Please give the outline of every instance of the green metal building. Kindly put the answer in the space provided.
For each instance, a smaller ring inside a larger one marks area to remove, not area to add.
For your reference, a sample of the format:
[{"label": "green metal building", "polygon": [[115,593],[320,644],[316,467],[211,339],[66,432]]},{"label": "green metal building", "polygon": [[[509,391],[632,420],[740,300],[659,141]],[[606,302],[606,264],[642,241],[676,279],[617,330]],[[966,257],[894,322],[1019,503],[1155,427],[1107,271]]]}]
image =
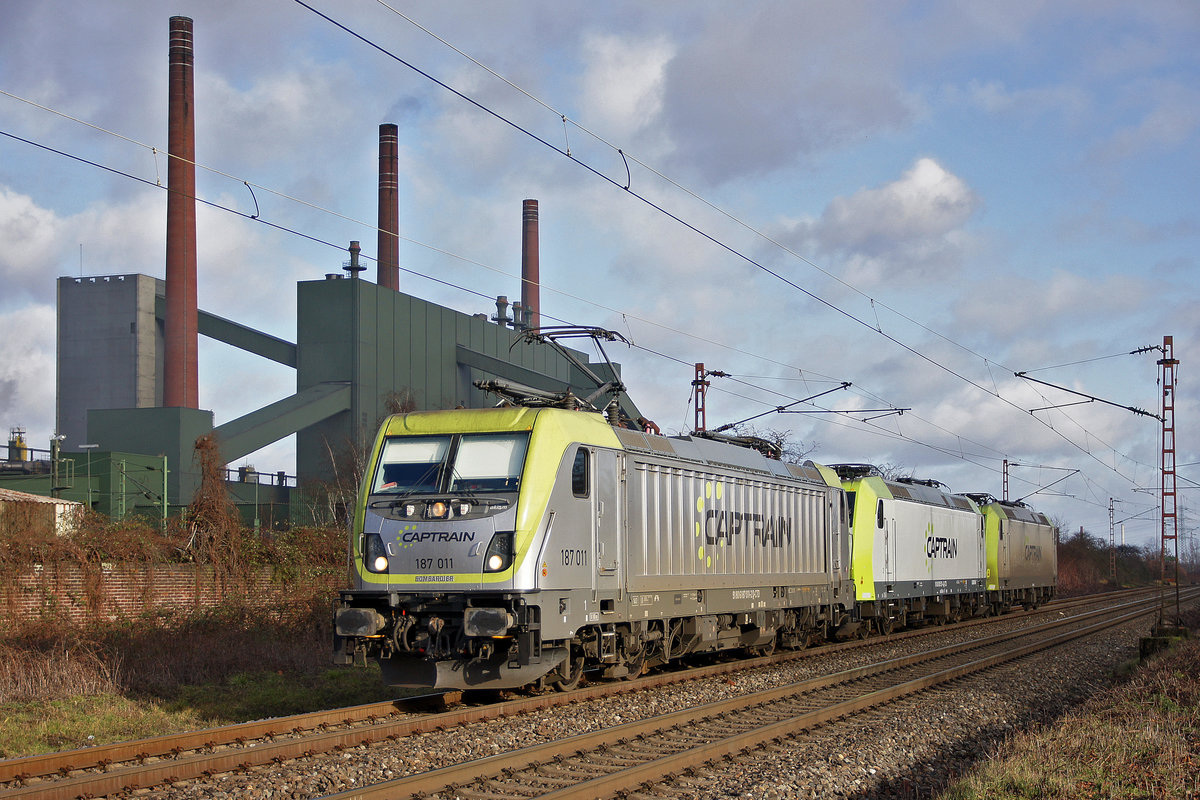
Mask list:
[{"label": "green metal building", "polygon": [[[544,391],[591,391],[593,381],[553,346],[527,341],[521,332],[484,314],[468,315],[356,277],[354,272],[297,283],[297,328],[295,342],[286,341],[205,311],[199,311],[199,334],[296,369],[296,393],[215,427],[212,411],[162,406],[164,283],[144,275],[59,279],[59,431],[68,430],[59,464],[64,474],[56,488],[48,475],[43,485],[24,476],[0,473],[0,485],[40,492],[78,500],[116,517],[134,507],[175,509],[189,503],[201,479],[194,446],[198,437],[215,432],[225,465],[296,432],[298,438],[295,478],[277,473],[242,475],[228,484],[240,503],[254,504],[253,518],[262,518],[264,502],[272,507],[271,518],[279,518],[278,506],[289,503],[296,516],[295,488],[350,481],[382,418],[398,408],[424,410],[495,405],[496,400],[473,385],[476,380],[503,379]],[[626,395],[620,395],[621,412],[634,419],[641,415]],[[90,480],[82,444],[92,445]],[[606,365],[595,369],[607,379],[610,375]],[[589,357],[573,353],[586,367]]]}]

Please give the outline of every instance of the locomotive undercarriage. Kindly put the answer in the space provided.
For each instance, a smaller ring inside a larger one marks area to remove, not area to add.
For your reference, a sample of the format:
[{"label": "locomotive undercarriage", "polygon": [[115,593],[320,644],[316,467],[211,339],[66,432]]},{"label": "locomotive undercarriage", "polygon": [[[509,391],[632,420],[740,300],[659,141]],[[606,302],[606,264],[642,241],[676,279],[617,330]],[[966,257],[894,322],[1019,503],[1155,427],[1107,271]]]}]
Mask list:
[{"label": "locomotive undercarriage", "polygon": [[334,612],[334,664],[363,663],[369,658],[378,660],[386,684],[458,689],[517,686],[538,681],[569,655],[565,646],[543,645],[540,633],[540,608],[515,595],[485,596],[462,595],[418,596],[394,593],[343,592]]},{"label": "locomotive undercarriage", "polygon": [[571,655],[543,680],[545,685],[567,690],[578,684],[583,668],[598,667],[600,676],[607,679],[634,679],[650,668],[693,655],[739,650],[751,655],[769,655],[779,646],[790,649],[799,649],[828,640],[830,632],[850,623],[850,615],[839,607],[817,607],[707,615],[593,625],[581,629],[568,645]]},{"label": "locomotive undercarriage", "polygon": [[1034,587],[1025,589],[947,594],[935,596],[922,596],[862,602],[858,604],[858,613],[866,633],[887,634],[899,629],[931,624],[938,625],[957,622],[969,618],[1004,614],[1019,606],[1033,609],[1053,598],[1053,587]]},{"label": "locomotive undercarriage", "polygon": [[635,678],[650,668],[690,655],[740,650],[752,655],[768,655],[778,646],[797,650],[855,630],[859,624],[841,606],[820,606],[606,623],[583,626],[572,640],[543,641],[541,637],[541,608],[518,595],[482,597],[464,595],[422,596],[372,592],[343,592],[335,610],[335,664],[365,663],[369,657],[378,660],[386,683],[444,688],[513,688],[533,683],[565,690],[577,686],[585,669],[597,669],[604,679]]},{"label": "locomotive undercarriage", "polygon": [[531,684],[566,690],[578,685],[585,670],[594,670],[605,679],[635,678],[650,668],[692,655],[739,650],[751,655],[768,655],[777,648],[798,649],[833,640],[888,634],[903,628],[951,623],[972,617],[1006,613],[1016,604],[1034,608],[1053,594],[1049,588],[897,598],[864,602],[848,611],[837,604],[594,624],[581,627],[571,640],[541,640],[541,606],[522,595],[475,596],[459,595],[425,596],[370,592],[343,592],[335,610],[335,663],[348,664],[374,658],[380,663],[386,683],[441,688],[512,688]]}]

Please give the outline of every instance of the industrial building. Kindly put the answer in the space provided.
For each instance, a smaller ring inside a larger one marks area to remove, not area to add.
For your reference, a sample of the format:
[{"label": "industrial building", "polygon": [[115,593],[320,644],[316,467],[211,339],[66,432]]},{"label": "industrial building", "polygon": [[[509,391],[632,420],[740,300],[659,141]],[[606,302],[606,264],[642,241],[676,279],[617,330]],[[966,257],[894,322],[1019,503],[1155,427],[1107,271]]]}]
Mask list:
[{"label": "industrial building", "polygon": [[[300,514],[295,490],[345,478],[338,462],[362,456],[383,416],[399,407],[423,410],[493,405],[496,401],[474,385],[476,381],[500,379],[545,392],[594,389],[594,376],[619,381],[618,366],[589,368],[587,355],[526,338],[525,329],[539,326],[538,205],[526,199],[522,207],[522,297],[510,318],[506,298],[498,298],[497,316],[463,314],[399,291],[397,125],[380,125],[378,270],[375,283],[360,277],[359,244],[351,241],[345,272],[313,268],[322,278],[297,283],[297,330],[290,342],[197,308],[197,293],[191,19],[173,16],[170,28],[169,153],[165,281],[141,273],[58,279],[57,432],[47,471],[10,454],[0,485],[21,479],[23,489],[77,500],[114,516],[139,507],[143,513],[167,513],[189,503],[200,481],[200,467],[195,458],[196,439],[213,432],[226,465],[296,432],[296,473],[243,471],[230,482],[240,503],[253,504],[257,521],[266,502],[275,521]],[[214,424],[213,412],[198,408],[197,338],[203,335],[296,370],[296,393],[231,421]],[[620,413],[633,420],[641,415],[626,395],[618,395]],[[129,492],[131,467],[141,488]]]}]

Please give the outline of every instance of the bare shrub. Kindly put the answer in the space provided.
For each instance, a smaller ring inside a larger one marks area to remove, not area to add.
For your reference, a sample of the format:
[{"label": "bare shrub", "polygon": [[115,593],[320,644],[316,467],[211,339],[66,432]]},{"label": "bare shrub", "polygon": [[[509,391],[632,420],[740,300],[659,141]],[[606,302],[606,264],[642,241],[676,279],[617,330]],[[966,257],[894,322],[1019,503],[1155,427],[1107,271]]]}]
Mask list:
[{"label": "bare shrub", "polygon": [[201,483],[194,496],[189,509],[187,528],[189,536],[186,549],[198,563],[212,564],[220,573],[236,575],[241,573],[244,567],[242,526],[235,506],[229,496],[224,477],[224,468],[215,434],[208,434],[197,438],[195,445],[195,453],[201,469]]},{"label": "bare shrub", "polygon": [[26,503],[12,503],[6,505],[0,516],[0,569],[6,577],[16,571],[20,571],[25,565],[38,562],[55,551],[58,540],[53,524],[53,517],[45,513],[44,504]]},{"label": "bare shrub", "polygon": [[37,638],[19,644],[0,642],[0,703],[46,700],[69,695],[79,696],[115,692],[119,689],[120,658],[105,657],[98,644],[70,636],[60,634],[47,639]]},{"label": "bare shrub", "polygon": [[223,681],[237,674],[270,671],[313,673],[328,666],[331,637],[329,597],[314,594],[304,603],[295,602],[270,613],[243,600],[230,600],[215,608],[201,609],[189,614],[163,613],[105,627],[93,632],[108,657],[121,662],[121,685],[136,692],[167,693],[179,686]]}]

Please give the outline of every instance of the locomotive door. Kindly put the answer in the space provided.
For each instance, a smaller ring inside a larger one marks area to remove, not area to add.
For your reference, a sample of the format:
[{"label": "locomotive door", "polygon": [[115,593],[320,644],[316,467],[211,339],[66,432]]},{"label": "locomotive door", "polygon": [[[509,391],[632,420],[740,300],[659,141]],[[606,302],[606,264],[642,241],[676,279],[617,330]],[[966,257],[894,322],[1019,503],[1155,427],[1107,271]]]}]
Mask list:
[{"label": "locomotive door", "polygon": [[596,566],[595,587],[598,592],[620,590],[621,543],[623,527],[622,483],[623,479],[623,454],[608,450],[595,450],[595,498],[593,503]]},{"label": "locomotive door", "polygon": [[882,498],[877,500],[877,527],[881,529],[883,542],[883,574],[884,582],[889,585],[888,591],[895,582],[896,552],[895,517],[885,515],[885,503]]},{"label": "locomotive door", "polygon": [[1010,555],[1011,537],[1007,535],[1009,532],[1006,525],[1006,520],[1000,519],[998,523],[998,538],[999,574],[997,578],[997,588],[1001,590],[1007,588],[1011,574]]}]

